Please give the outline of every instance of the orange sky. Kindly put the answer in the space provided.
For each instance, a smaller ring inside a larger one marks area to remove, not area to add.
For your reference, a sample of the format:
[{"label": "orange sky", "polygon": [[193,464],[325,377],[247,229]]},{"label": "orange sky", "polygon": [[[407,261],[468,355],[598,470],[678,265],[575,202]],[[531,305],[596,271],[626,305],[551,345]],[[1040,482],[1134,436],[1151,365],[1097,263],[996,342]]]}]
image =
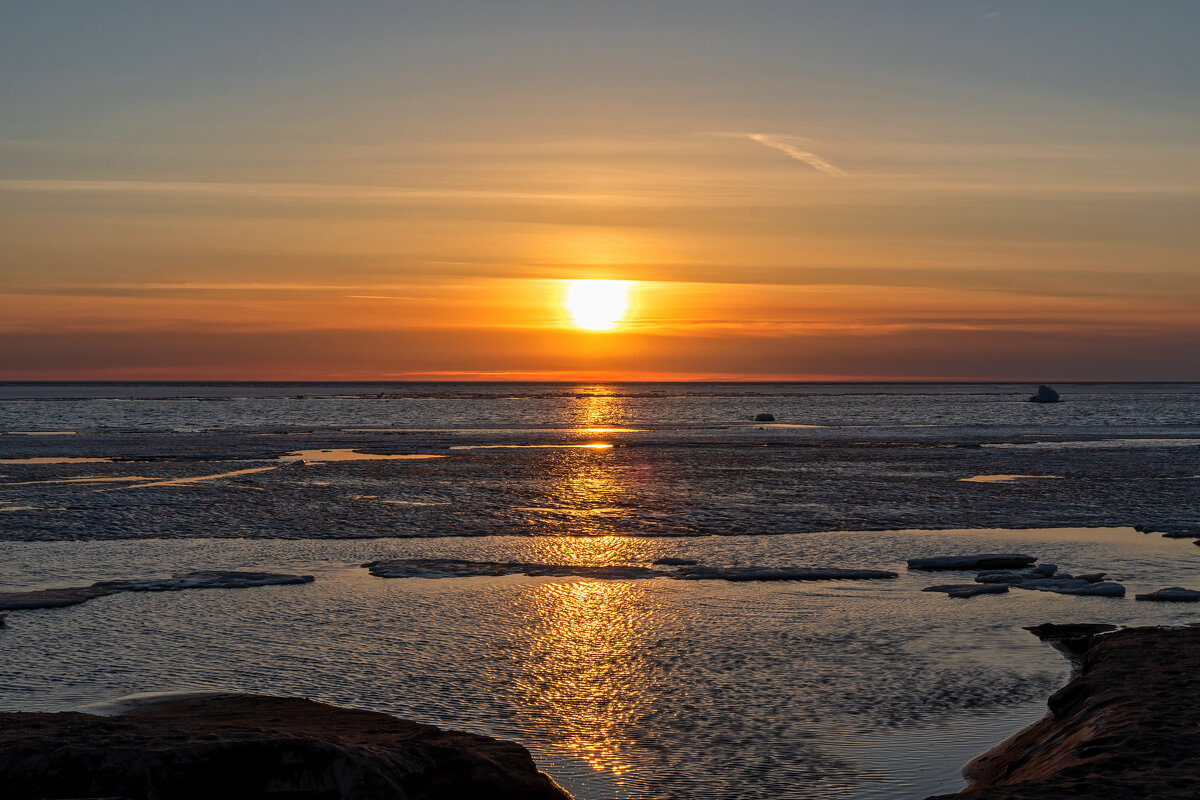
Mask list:
[{"label": "orange sky", "polygon": [[[0,37],[10,65],[0,143],[0,379],[501,379],[846,378],[1184,380],[1200,375],[1200,169],[1196,85],[1182,75],[1196,54],[1171,32],[1186,21],[1162,12],[1133,29],[1118,15],[1082,17],[1017,8],[964,14],[961,5],[921,2],[902,13],[889,4],[808,15],[770,3],[751,4],[738,27],[714,5],[682,21],[660,11],[601,5],[591,16],[564,12],[474,22],[470,2],[404,19],[366,2],[332,25],[315,3],[296,6],[284,31],[266,13],[232,24],[220,7],[135,14],[132,4],[116,3],[73,11],[9,10]],[[580,331],[562,305],[568,282],[578,278],[628,281],[630,305],[622,323],[607,331]],[[1080,24],[1116,50],[1075,51],[1071,31]]]}]

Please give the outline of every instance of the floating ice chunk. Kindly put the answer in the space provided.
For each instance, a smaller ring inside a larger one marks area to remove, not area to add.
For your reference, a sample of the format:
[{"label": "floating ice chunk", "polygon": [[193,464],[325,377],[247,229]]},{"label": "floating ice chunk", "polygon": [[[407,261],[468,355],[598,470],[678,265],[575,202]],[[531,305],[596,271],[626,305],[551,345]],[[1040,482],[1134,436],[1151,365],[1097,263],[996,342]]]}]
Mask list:
[{"label": "floating ice chunk", "polygon": [[1023,554],[979,554],[981,555],[949,556],[909,559],[907,563],[909,569],[932,571],[945,570],[995,570],[1028,567],[1037,561],[1036,557]]},{"label": "floating ice chunk", "polygon": [[255,572],[221,571],[199,571],[175,575],[170,578],[101,581],[85,587],[71,587],[23,592],[0,593],[0,609],[10,610],[56,608],[79,604],[95,598],[123,592],[143,592],[179,591],[187,589],[244,588],[274,585],[287,585],[309,583],[314,580],[313,576]]},{"label": "floating ice chunk", "polygon": [[1081,579],[1057,577],[1023,581],[1011,585],[1015,588],[1054,592],[1059,594],[1093,596],[1123,597],[1127,591],[1123,585],[1112,582],[1091,583]]},{"label": "floating ice chunk", "polygon": [[970,584],[937,585],[924,588],[923,592],[943,592],[952,598],[970,598],[978,595],[1007,593],[1009,589],[1008,583],[989,583],[981,584]]},{"label": "floating ice chunk", "polygon": [[680,568],[677,572],[679,577],[686,580],[717,579],[738,582],[754,581],[811,580],[864,579],[889,579],[898,577],[896,572],[876,570],[832,568],[762,567],[734,567],[726,568],[699,565]]},{"label": "floating ice chunk", "polygon": [[1200,591],[1177,587],[1166,587],[1151,593],[1135,594],[1135,599],[1139,601],[1178,602],[1200,602]]},{"label": "floating ice chunk", "polygon": [[379,560],[363,564],[374,576],[386,578],[432,578],[525,575],[533,577],[586,577],[600,579],[627,579],[667,577],[666,573],[646,567],[624,565],[606,566],[545,564],[522,562],[497,562],[431,558]]},{"label": "floating ice chunk", "polygon": [[897,578],[897,573],[874,570],[844,569],[833,568],[713,567],[695,565],[682,567],[672,572],[631,565],[614,565],[606,566],[474,561],[455,559],[425,559],[415,558],[370,562],[364,565],[374,576],[388,578],[422,577],[427,578],[521,575],[536,577],[582,577],[614,580],[664,577],[691,580],[717,579],[737,582],[752,581],[858,579]]},{"label": "floating ice chunk", "polygon": [[1057,570],[1057,566],[1053,564],[1043,564],[1033,567],[1020,570],[985,570],[978,573],[975,579],[977,583],[996,584],[1012,584],[1027,580],[1053,577]]}]

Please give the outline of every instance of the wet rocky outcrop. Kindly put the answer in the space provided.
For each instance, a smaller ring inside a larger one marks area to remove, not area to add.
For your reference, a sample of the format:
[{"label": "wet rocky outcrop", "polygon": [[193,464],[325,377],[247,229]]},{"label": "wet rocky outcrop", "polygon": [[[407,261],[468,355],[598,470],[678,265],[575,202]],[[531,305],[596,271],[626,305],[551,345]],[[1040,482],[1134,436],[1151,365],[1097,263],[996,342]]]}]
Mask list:
[{"label": "wet rocky outcrop", "polygon": [[79,713],[0,713],[0,785],[9,799],[126,797],[132,800],[201,800],[276,797],[294,800],[338,800],[354,798],[393,798],[397,800],[445,800],[474,797],[501,800],[570,800],[570,796],[536,767],[528,751],[519,744],[415,723],[380,713],[345,709],[301,699],[242,695],[220,695],[155,702],[113,718]]},{"label": "wet rocky outcrop", "polygon": [[240,588],[311,583],[314,576],[248,571],[195,571],[174,575],[169,578],[157,578],[101,581],[85,587],[69,587],[20,592],[0,592],[0,609],[17,610],[56,608],[79,604],[95,598],[125,592],[151,592],[178,591],[190,589]]},{"label": "wet rocky outcrop", "polygon": [[1111,800],[1115,798],[1152,798],[1170,800],[1196,797],[1200,762],[1200,688],[1192,678],[1200,664],[1200,629],[1135,628],[1084,638],[1079,670],[1072,680],[1048,700],[1050,714],[973,761],[964,772],[972,784],[958,794],[940,796],[929,800],[1052,800]]},{"label": "wet rocky outcrop", "polygon": [[1104,623],[1044,623],[1039,625],[1023,628],[1044,641],[1057,639],[1087,637],[1118,630],[1116,625]]}]

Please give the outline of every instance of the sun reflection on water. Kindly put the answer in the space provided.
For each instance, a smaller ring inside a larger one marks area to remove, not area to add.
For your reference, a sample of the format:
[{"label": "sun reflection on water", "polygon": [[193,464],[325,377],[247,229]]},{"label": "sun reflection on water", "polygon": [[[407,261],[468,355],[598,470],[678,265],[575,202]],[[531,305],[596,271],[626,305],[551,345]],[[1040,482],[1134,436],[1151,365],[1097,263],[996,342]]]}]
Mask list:
[{"label": "sun reflection on water", "polygon": [[[645,662],[646,642],[655,623],[651,589],[645,582],[580,580],[536,585],[531,598],[533,620],[519,682],[530,702],[554,720],[556,744],[595,771],[618,779],[635,768],[633,731],[644,711],[651,671]],[[612,535],[613,521],[629,514],[628,496],[640,490],[637,473],[628,471],[627,457],[612,451],[591,453],[563,449],[547,462],[542,528],[555,536],[539,537],[530,543],[535,559],[547,563],[598,565],[645,563],[654,551],[646,540]],[[606,395],[607,387],[590,387],[574,400],[569,411],[571,426],[593,434],[621,425],[623,399]]]},{"label": "sun reflection on water", "polygon": [[527,692],[530,703],[545,710],[558,724],[557,744],[597,771],[620,777],[635,767],[631,752],[633,745],[629,733],[636,725],[648,681],[644,659],[645,641],[653,625],[653,615],[646,588],[629,581],[575,581],[548,583],[536,587],[533,601],[536,618],[524,663],[526,671],[520,687]]},{"label": "sun reflection on water", "polygon": [[573,427],[592,432],[603,432],[607,431],[618,432],[624,430],[622,423],[627,415],[627,398],[613,396],[612,387],[603,385],[580,386],[568,412],[571,416],[570,423]]}]

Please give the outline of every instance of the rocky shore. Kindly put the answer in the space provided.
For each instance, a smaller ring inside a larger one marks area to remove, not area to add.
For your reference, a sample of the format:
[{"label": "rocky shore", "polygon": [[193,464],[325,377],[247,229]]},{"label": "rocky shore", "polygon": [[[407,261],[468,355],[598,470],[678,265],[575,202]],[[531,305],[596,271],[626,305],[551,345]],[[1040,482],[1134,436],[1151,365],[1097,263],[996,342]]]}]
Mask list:
[{"label": "rocky shore", "polygon": [[55,797],[121,797],[137,800],[199,800],[276,797],[298,800],[335,800],[366,797],[411,800],[444,800],[475,797],[499,800],[570,800],[570,796],[536,767],[528,751],[519,744],[402,720],[386,714],[338,708],[303,699],[245,695],[211,695],[149,702],[113,718],[81,713],[0,713],[0,784],[4,798],[15,800]]},{"label": "rocky shore", "polygon": [[1200,664],[1200,629],[1133,628],[1096,636],[1075,637],[1072,641],[1080,659],[1079,670],[1070,682],[1049,699],[1049,715],[972,761],[964,772],[971,784],[956,795],[943,795],[927,800],[1020,800],[1141,798],[1167,800],[1200,797],[1200,689],[1192,678]]}]

